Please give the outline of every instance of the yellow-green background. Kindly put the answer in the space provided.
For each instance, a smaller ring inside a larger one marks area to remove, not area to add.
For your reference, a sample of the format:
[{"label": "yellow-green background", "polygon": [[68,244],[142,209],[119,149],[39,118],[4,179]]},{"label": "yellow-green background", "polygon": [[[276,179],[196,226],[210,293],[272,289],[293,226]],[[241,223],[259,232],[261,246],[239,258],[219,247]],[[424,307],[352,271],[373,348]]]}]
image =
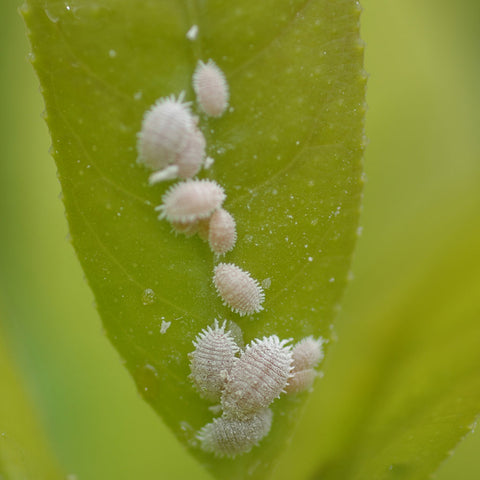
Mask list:
[{"label": "yellow-green background", "polygon": [[[64,472],[77,475],[79,480],[166,478],[170,479],[207,478],[136,392],[133,383],[104,334],[89,291],[67,237],[67,230],[54,163],[47,151],[50,143],[46,127],[40,116],[43,107],[33,70],[26,60],[28,48],[15,0],[1,0],[0,9],[0,146],[0,350],[0,398],[0,433],[8,428],[11,433],[8,439],[0,437],[0,446],[19,459],[20,466],[33,478],[36,466],[46,455],[42,446],[30,439],[42,429]],[[433,256],[446,236],[472,221],[462,207],[479,201],[471,196],[476,184],[480,191],[480,89],[480,28],[480,4],[478,0],[444,1],[363,0],[362,34],[366,44],[366,68],[369,73],[367,132],[370,142],[365,161],[367,176],[361,238],[354,263],[355,281],[351,284],[338,325],[340,340],[359,311],[367,311],[372,301],[372,285],[393,285],[410,276],[413,286],[417,270],[415,252],[425,252],[430,241]],[[437,479],[480,479],[480,434],[471,435],[440,469]],[[15,390],[14,378],[19,379],[30,405],[21,403],[21,391]],[[16,371],[6,376],[5,352]]]}]

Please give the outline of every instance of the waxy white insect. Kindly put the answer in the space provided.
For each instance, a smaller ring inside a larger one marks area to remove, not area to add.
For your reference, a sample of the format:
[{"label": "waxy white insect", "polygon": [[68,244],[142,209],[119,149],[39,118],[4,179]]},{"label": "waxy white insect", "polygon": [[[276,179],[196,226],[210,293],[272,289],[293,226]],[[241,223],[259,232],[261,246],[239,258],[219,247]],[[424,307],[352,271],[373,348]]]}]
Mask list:
[{"label": "waxy white insect", "polygon": [[199,61],[193,76],[193,87],[202,110],[209,115],[214,117],[218,117],[222,115],[228,106],[229,92],[228,85],[224,73],[210,58],[207,63]]},{"label": "waxy white insect", "polygon": [[214,269],[214,273],[213,282],[218,293],[226,305],[241,316],[252,314],[263,310],[262,304],[265,298],[263,290],[258,281],[252,278],[249,273],[232,264],[220,263]]},{"label": "waxy white insect", "polygon": [[159,219],[165,218],[171,222],[175,222],[186,223],[209,217],[216,209],[220,208],[226,196],[222,187],[212,180],[188,180],[174,185],[167,191],[163,197],[163,204],[156,207],[155,210],[160,211]]},{"label": "waxy white insect", "polygon": [[197,127],[189,138],[186,146],[178,156],[176,160],[176,164],[178,167],[178,176],[185,179],[190,178],[197,174],[200,170],[205,157],[206,141],[202,132]]},{"label": "waxy white insect", "polygon": [[293,376],[290,380],[285,390],[287,394],[299,393],[307,390],[311,388],[318,374],[313,368],[303,370],[295,371]]},{"label": "waxy white insect", "polygon": [[281,340],[275,335],[253,340],[246,348],[240,357],[235,359],[233,367],[230,372],[221,400],[224,413],[236,418],[245,418],[270,405],[284,390],[291,375],[293,359],[291,350],[291,346],[287,345],[290,340]]},{"label": "waxy white insect", "polygon": [[272,413],[270,409],[266,408],[257,412],[250,417],[243,420],[232,418],[225,414],[221,417],[215,419],[200,430],[197,436],[201,443],[201,447],[204,451],[213,453],[219,457],[233,457],[250,451],[252,447],[256,446],[270,431],[272,420]]},{"label": "waxy white insect", "polygon": [[323,359],[324,355],[323,348],[323,338],[315,339],[311,336],[303,339],[296,344],[292,350],[293,364],[292,378],[289,379],[286,389],[286,393],[296,393],[307,390],[311,388],[315,379],[318,374],[314,369]]},{"label": "waxy white insect", "polygon": [[226,330],[226,322],[219,326],[216,319],[214,324],[201,331],[193,343],[196,349],[189,354],[191,374],[190,378],[194,386],[201,396],[206,399],[215,402],[219,401],[226,382],[227,376],[233,366],[235,358],[235,354],[239,351],[239,347],[235,343],[230,331]]},{"label": "waxy white insect", "polygon": [[235,220],[231,214],[222,208],[220,208],[214,212],[210,218],[209,225],[208,241],[211,249],[216,255],[223,255],[232,250],[236,242],[237,237]]},{"label": "waxy white insect", "polygon": [[322,338],[316,339],[310,336],[301,340],[294,345],[292,352],[295,370],[303,370],[309,368],[313,368],[324,359],[323,345],[324,341]]},{"label": "waxy white insect", "polygon": [[195,176],[200,170],[205,157],[206,142],[203,133],[196,127],[189,135],[185,146],[174,158],[173,163],[162,169],[150,175],[149,182],[151,185],[162,181],[174,179],[178,177],[185,179]]},{"label": "waxy white insect", "polygon": [[196,125],[195,119],[191,113],[188,103],[183,103],[184,93],[183,91],[176,100],[173,95],[164,98],[160,98],[145,114],[142,123],[141,131],[137,134],[138,138],[137,146],[138,154],[138,162],[141,163],[154,170],[161,170],[168,166],[185,147]]}]

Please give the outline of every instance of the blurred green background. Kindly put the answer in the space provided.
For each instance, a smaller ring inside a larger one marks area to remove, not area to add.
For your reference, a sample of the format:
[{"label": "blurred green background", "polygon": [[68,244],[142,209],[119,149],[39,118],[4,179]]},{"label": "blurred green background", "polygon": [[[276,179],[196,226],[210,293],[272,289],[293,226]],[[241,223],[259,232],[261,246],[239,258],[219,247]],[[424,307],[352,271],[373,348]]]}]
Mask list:
[{"label": "blurred green background", "polygon": [[[103,332],[91,295],[69,241],[54,163],[48,152],[50,141],[42,116],[43,105],[36,76],[26,60],[28,47],[16,0],[2,0],[0,7],[1,134],[0,189],[0,339],[0,471],[6,457],[15,456],[20,466],[17,478],[53,477],[57,468],[79,480],[167,478],[171,479],[208,478],[136,393],[135,386]],[[365,160],[367,178],[361,236],[353,265],[354,278],[338,321],[339,343],[377,300],[369,292],[391,296],[408,282],[414,286],[425,257],[431,264],[442,255],[442,244],[454,241],[458,232],[477,232],[480,203],[480,89],[480,1],[423,1],[363,0],[362,35],[366,43],[366,68],[369,73],[367,131],[370,141]],[[443,463],[436,479],[480,479],[480,433],[468,436],[453,456]],[[49,457],[41,443],[31,440],[43,434],[59,464],[43,460]]]}]

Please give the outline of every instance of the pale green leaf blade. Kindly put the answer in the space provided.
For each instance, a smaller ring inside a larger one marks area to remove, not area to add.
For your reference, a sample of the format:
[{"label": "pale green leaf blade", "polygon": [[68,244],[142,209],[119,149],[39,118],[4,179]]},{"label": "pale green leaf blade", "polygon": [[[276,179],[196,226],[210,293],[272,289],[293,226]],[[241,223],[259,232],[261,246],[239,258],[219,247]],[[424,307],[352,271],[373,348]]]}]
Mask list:
[{"label": "pale green leaf blade", "polygon": [[[33,63],[41,80],[72,239],[95,296],[108,335],[124,359],[143,396],[200,458],[220,475],[227,470],[231,478],[245,476],[248,469],[261,478],[287,438],[304,396],[275,402],[273,430],[261,447],[236,460],[216,460],[200,452],[194,443],[195,431],[212,419],[206,402],[200,401],[187,378],[189,372],[187,354],[195,335],[217,317],[237,321],[246,340],[269,334],[298,339],[309,334],[329,336],[336,306],[343,292],[356,235],[361,188],[365,75],[362,69],[363,48],[358,37],[359,8],[355,1],[294,2],[290,5],[244,1],[227,10],[223,2],[199,4],[168,1],[136,3],[117,0],[100,5],[81,0],[70,4],[31,0],[24,11],[34,54]],[[204,130],[215,165],[204,175],[224,185],[228,196],[225,206],[236,218],[239,236],[237,246],[225,260],[239,264],[259,280],[271,279],[263,313],[244,320],[226,310],[211,285],[213,257],[207,246],[196,238],[175,237],[166,222],[158,222],[152,208],[160,202],[165,186],[147,187],[148,172],[136,164],[136,137],[144,111],[159,97],[186,90],[188,100],[192,100],[191,76],[198,58],[213,58],[225,72],[230,85],[232,110],[219,120],[201,118],[200,127]],[[199,25],[200,37],[193,45],[184,36],[193,23]],[[159,333],[163,322],[172,322],[166,333]]]}]

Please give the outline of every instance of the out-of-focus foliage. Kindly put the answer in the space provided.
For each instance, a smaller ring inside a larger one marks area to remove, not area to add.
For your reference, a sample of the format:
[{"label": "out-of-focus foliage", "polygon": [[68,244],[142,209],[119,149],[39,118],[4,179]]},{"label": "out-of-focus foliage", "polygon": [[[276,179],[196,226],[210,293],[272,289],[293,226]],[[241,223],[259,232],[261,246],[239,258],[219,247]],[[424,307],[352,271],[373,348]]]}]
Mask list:
[{"label": "out-of-focus foliage", "polygon": [[42,478],[54,480],[59,480],[63,477],[54,455],[49,449],[49,443],[38,424],[38,413],[36,409],[31,403],[23,388],[19,373],[12,364],[7,346],[2,334],[0,338],[0,374],[1,384],[0,407],[0,479],[10,480],[36,478]]},{"label": "out-of-focus foliage", "polygon": [[[327,365],[324,383],[320,382],[307,414],[325,422],[326,412],[320,417],[314,412],[342,398],[345,416],[330,419],[340,428],[326,454],[336,451],[340,458],[348,453],[336,450],[351,433],[350,449],[364,439],[379,438],[390,422],[379,425],[381,418],[388,418],[387,401],[396,395],[396,384],[402,385],[397,405],[404,406],[426,386],[423,374],[410,362],[420,355],[430,327],[445,346],[446,355],[437,366],[430,361],[431,384],[442,386],[444,392],[459,385],[449,380],[450,368],[466,359],[448,357],[464,326],[469,305],[475,307],[475,242],[478,238],[478,197],[480,145],[476,131],[480,112],[478,44],[478,1],[427,2],[365,0],[362,28],[367,45],[367,68],[370,73],[367,131],[371,141],[366,157],[367,184],[363,219],[364,235],[360,242],[354,266],[355,279],[350,288],[338,324],[339,343]],[[70,245],[63,240],[66,230],[52,159],[46,154],[49,143],[45,126],[37,114],[42,109],[31,67],[23,60],[27,50],[22,23],[14,11],[14,1],[2,5],[2,47],[2,103],[1,217],[2,221],[1,258],[2,320],[11,347],[53,447],[66,471],[88,479],[170,478],[175,480],[208,477],[182,450],[163,425],[135,393],[132,383],[108,341],[100,335],[100,324]],[[439,470],[438,480],[473,480],[480,477],[478,454],[480,435],[469,436]],[[382,389],[367,369],[377,368],[398,335],[405,335],[402,318],[414,336],[404,338],[404,350],[393,349],[385,369],[394,373]],[[320,448],[329,441],[320,429],[308,438]],[[354,409],[348,398],[354,392],[365,392],[364,402]],[[297,448],[305,430],[301,429],[293,447],[296,451],[295,470],[303,464]],[[409,472],[396,463],[390,478],[404,478]],[[456,333],[445,321],[454,314],[459,319]],[[349,459],[348,468],[364,468],[358,457]],[[409,425],[399,415],[399,433],[408,432]],[[465,425],[464,419],[451,417],[452,424]],[[418,383],[405,385],[404,381],[417,375]],[[342,429],[340,421],[355,427],[349,432]],[[473,248],[473,255],[465,262],[467,248]],[[438,296],[438,310],[428,308]],[[368,330],[372,325],[379,329],[373,337]],[[476,397],[464,395],[462,404]],[[383,332],[388,342],[379,344]],[[476,338],[462,338],[467,345]],[[389,444],[380,445],[388,454]],[[423,358],[432,358],[428,349]]]}]

